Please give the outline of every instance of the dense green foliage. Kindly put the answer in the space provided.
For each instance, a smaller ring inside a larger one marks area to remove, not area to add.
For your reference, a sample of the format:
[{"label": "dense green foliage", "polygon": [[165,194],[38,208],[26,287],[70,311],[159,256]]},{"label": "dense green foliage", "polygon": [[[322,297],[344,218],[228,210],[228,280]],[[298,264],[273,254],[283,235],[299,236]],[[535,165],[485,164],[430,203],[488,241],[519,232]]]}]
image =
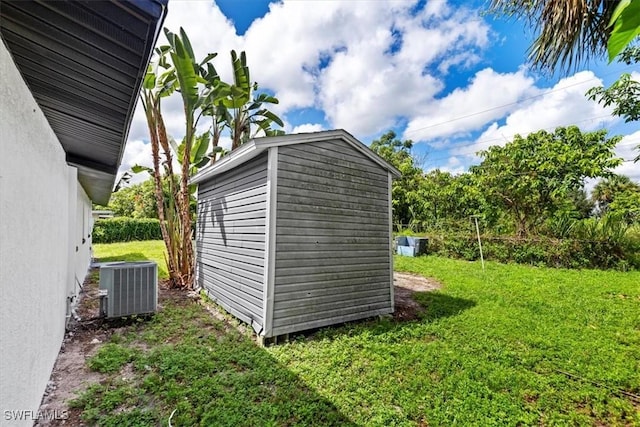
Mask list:
[{"label": "dense green foliage", "polygon": [[[635,233],[623,222],[608,217],[602,221],[592,220],[577,223],[573,228],[571,235],[561,239],[544,236],[525,239],[515,237],[488,235],[481,236],[484,259],[507,263],[511,262],[560,268],[592,268],[625,270],[640,269],[640,232]],[[428,253],[471,261],[480,259],[480,252],[476,235],[471,233],[465,234],[447,234],[429,233]]]},{"label": "dense green foliage", "polygon": [[544,221],[560,212],[575,210],[575,204],[571,203],[570,193],[582,189],[586,177],[593,178],[607,176],[614,167],[620,164],[620,159],[614,158],[613,150],[620,137],[606,138],[607,131],[582,133],[577,127],[559,128],[553,133],[542,131],[529,134],[525,139],[517,134],[513,140],[502,147],[494,145],[480,154],[483,159],[480,165],[471,168],[486,196],[488,205],[501,209],[512,220],[518,236],[526,236],[538,228]]},{"label": "dense green foliage", "polygon": [[[385,135],[385,145],[377,141],[371,146],[380,154],[397,167],[404,166],[410,175],[394,184],[394,222],[396,232],[425,235],[431,238],[430,252],[470,260],[478,259],[479,255],[475,226],[470,218],[477,215],[487,258],[500,261],[573,268],[614,268],[623,270],[640,267],[640,236],[632,230],[640,228],[640,187],[627,178],[612,174],[611,170],[620,163],[613,150],[620,137],[607,138],[605,131],[583,133],[577,127],[557,128],[553,133],[543,131],[532,133],[525,138],[518,136],[502,147],[496,146],[480,153],[482,161],[469,172],[455,175],[437,170],[422,174],[410,155],[411,142],[399,142],[392,133]],[[605,177],[588,197],[584,189],[584,180],[588,177]]]},{"label": "dense green foliage", "polygon": [[422,180],[422,171],[416,164],[415,159],[411,153],[413,143],[411,140],[401,141],[397,139],[394,131],[389,131],[376,140],[371,143],[370,148],[376,153],[401,172],[402,176],[392,182],[393,221],[400,224],[407,223],[414,214],[415,206],[420,203],[417,191]]},{"label": "dense green foliage", "polygon": [[640,223],[640,185],[631,181],[627,176],[615,176],[601,181],[593,188],[592,197],[598,208],[598,213],[602,215],[613,214],[620,216],[629,222],[636,222]]},{"label": "dense green foliage", "polygon": [[[640,309],[640,272],[574,271],[488,263],[484,274],[479,264],[434,257],[412,258],[398,257],[395,268],[433,278],[442,284],[442,291],[416,294],[425,311],[419,319],[407,323],[383,318],[323,330],[312,335],[296,337],[291,343],[264,349],[205,311],[201,306],[190,301],[168,302],[150,322],[137,322],[117,330],[111,337],[108,350],[98,350],[88,365],[107,374],[106,379],[90,387],[74,403],[89,424],[152,426],[164,424],[175,409],[172,425],[352,425],[375,426],[452,425],[640,425],[640,414],[632,396],[640,394]],[[135,250],[129,245],[121,249],[123,254]]]},{"label": "dense green foliage", "polygon": [[620,0],[614,11],[609,24],[611,31],[607,44],[608,55],[610,62],[625,50],[636,39],[640,36],[640,1],[636,0]]},{"label": "dense green foliage", "polygon": [[[154,183],[152,177],[142,183],[122,188],[112,194],[111,198],[107,207],[117,216],[136,218],[158,218],[157,207]],[[164,192],[165,200],[168,195],[166,189]]]},{"label": "dense green foliage", "polygon": [[[640,82],[633,79],[629,73],[623,73],[619,79],[606,89],[602,86],[594,87],[587,92],[587,97],[600,103],[605,107],[613,106],[613,114],[624,118],[625,122],[637,121],[640,120]],[[640,63],[640,46],[633,46],[625,49],[621,56],[620,60],[628,65],[636,64]],[[640,1],[636,1],[639,6]]]},{"label": "dense green foliage", "polygon": [[93,243],[103,243],[124,242],[138,240],[153,240],[162,239],[159,221],[158,219],[117,217],[118,218],[101,219],[96,221],[94,225],[92,237]]},{"label": "dense green foliage", "polygon": [[[112,194],[108,206],[101,206],[98,208],[111,210],[115,216],[121,217],[140,218],[158,218],[157,204],[156,200],[154,179],[151,177],[142,183],[124,186]],[[166,206],[170,204],[169,182],[165,176],[162,183],[163,195],[163,199]],[[190,193],[190,213],[194,221],[197,203],[194,194]],[[177,179],[175,176],[174,180],[177,184]]]}]

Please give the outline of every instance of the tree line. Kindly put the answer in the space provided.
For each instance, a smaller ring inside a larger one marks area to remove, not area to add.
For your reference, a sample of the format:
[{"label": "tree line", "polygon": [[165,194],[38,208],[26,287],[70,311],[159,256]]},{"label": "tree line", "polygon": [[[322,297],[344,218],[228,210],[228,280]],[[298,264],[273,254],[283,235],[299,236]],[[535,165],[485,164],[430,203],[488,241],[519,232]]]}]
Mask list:
[{"label": "tree line", "polygon": [[[393,183],[393,219],[396,230],[410,229],[422,231],[447,230],[451,232],[468,228],[468,218],[473,215],[478,215],[485,230],[493,234],[523,237],[542,235],[562,237],[557,224],[607,216],[614,216],[628,225],[640,224],[640,186],[625,176],[617,175],[611,171],[623,161],[615,156],[614,149],[621,137],[607,137],[607,131],[583,132],[575,126],[557,128],[554,132],[538,131],[524,137],[516,135],[512,141],[502,146],[493,146],[479,153],[481,161],[467,172],[455,175],[438,169],[426,172],[422,170],[412,152],[413,144],[411,140],[400,141],[391,130],[370,144],[374,151],[402,172],[402,177]],[[601,178],[589,196],[584,188],[586,178]]]}]

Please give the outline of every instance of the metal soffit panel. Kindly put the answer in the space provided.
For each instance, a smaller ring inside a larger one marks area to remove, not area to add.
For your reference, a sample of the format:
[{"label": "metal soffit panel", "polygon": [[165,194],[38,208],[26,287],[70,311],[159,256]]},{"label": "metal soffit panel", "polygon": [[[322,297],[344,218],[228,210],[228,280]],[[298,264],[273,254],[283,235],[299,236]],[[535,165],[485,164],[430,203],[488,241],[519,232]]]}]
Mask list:
[{"label": "metal soffit panel", "polygon": [[0,25],[2,37],[23,77],[67,154],[67,162],[78,168],[80,181],[90,198],[96,202],[106,204],[111,193],[123,152],[138,93],[150,55],[166,12],[167,0],[145,0],[25,1],[3,0],[0,4]]}]

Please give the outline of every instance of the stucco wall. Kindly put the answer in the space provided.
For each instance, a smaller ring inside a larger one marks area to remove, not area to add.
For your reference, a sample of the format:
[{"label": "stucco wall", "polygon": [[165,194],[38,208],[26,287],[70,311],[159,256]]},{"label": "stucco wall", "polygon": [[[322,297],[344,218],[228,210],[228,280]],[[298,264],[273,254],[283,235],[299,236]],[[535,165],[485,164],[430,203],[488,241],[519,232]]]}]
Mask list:
[{"label": "stucco wall", "polygon": [[[67,166],[64,152],[45,118],[26,86],[4,44],[0,42],[0,73],[2,80],[0,87],[0,347],[0,425],[31,425],[39,405],[63,338],[69,293],[76,288],[69,278],[86,271],[89,258],[90,239],[76,251],[73,235],[80,237],[77,227],[78,212],[87,211],[90,217],[90,202],[77,182],[75,170]],[[34,413],[23,412],[21,423],[9,411],[34,411]]]},{"label": "stucco wall", "polygon": [[74,275],[69,282],[69,288],[73,295],[77,295],[80,290],[79,286],[83,283],[92,255],[91,247],[92,241],[91,237],[93,222],[91,213],[92,211],[92,204],[81,185],[79,185],[77,179],[70,184],[75,184],[77,198],[75,200],[70,196],[70,200],[75,202],[76,213],[75,222],[70,225],[71,230],[75,229],[70,246],[71,251],[75,256],[72,258],[74,262],[72,269]]}]

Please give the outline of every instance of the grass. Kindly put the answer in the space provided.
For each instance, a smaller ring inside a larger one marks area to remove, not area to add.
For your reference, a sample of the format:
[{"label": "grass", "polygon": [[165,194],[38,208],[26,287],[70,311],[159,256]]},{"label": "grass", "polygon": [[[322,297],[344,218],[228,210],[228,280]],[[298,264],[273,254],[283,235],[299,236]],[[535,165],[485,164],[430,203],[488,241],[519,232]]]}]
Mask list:
[{"label": "grass", "polygon": [[[401,323],[386,318],[322,330],[312,335],[300,336],[288,344],[262,349],[224,322],[211,317],[201,306],[190,301],[169,304],[148,322],[137,322],[119,332],[88,362],[91,367],[108,375],[108,380],[87,390],[76,402],[87,422],[103,425],[164,425],[174,408],[173,425],[374,425],[640,425],[640,388],[640,272],[577,271],[488,263],[484,274],[478,263],[431,257],[418,258],[396,258],[396,269],[435,278],[443,284],[441,292],[417,294],[416,298],[427,307],[423,319]],[[157,261],[157,250],[148,252],[134,243],[119,245],[123,254],[140,253]],[[117,256],[118,245],[96,245],[96,255]],[[122,371],[133,373],[124,381]]]},{"label": "grass", "polygon": [[159,278],[164,279],[168,278],[168,275],[165,258],[165,251],[164,242],[160,240],[151,240],[149,241],[134,241],[118,243],[97,244],[93,244],[94,255],[102,262],[119,261],[137,261],[146,260],[155,261],[158,265],[158,274]]},{"label": "grass", "polygon": [[239,333],[225,322],[215,319],[199,305],[187,300],[169,303],[148,322],[137,322],[118,331],[88,362],[90,368],[108,375],[106,380],[91,387],[72,403],[73,407],[82,408],[84,421],[92,425],[119,426],[151,426],[166,425],[171,412],[176,411],[172,421],[173,426],[207,426],[310,425],[318,422],[328,425],[348,425],[349,420],[339,413],[332,404],[310,388],[267,352],[255,345],[251,338]]}]

